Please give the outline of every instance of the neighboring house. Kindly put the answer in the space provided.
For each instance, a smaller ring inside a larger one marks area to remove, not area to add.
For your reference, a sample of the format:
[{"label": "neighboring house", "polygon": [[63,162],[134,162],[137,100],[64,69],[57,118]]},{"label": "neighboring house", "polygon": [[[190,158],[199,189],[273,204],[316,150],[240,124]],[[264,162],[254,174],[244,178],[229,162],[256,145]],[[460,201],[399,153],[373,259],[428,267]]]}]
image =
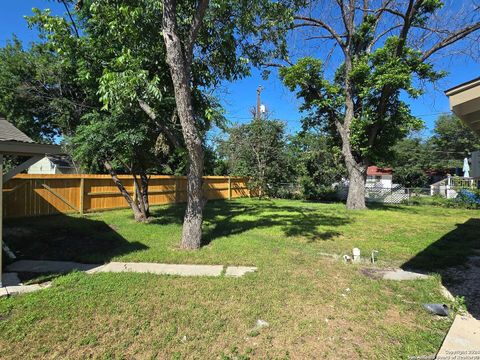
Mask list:
[{"label": "neighboring house", "polygon": [[[480,76],[474,79],[456,86],[445,91],[445,93],[449,99],[450,107],[453,113],[455,113],[463,122],[466,125],[473,130],[476,134],[480,136]],[[471,162],[471,171],[470,176],[479,179],[480,177],[480,151],[472,153]]]},{"label": "neighboring house", "polygon": [[28,174],[76,174],[80,173],[79,169],[75,167],[70,157],[66,156],[46,156],[40,160],[32,165],[28,169]]},{"label": "neighboring house", "polygon": [[389,168],[380,168],[376,166],[371,166],[367,168],[367,172],[366,187],[372,187],[386,189],[392,189],[393,181],[393,169]]}]

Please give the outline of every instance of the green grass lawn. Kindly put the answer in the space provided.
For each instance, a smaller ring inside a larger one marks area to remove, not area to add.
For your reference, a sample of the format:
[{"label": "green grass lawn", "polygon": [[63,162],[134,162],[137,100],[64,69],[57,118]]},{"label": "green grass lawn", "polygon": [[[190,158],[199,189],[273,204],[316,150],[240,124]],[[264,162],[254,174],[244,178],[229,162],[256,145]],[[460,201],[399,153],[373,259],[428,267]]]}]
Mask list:
[{"label": "green grass lawn", "polygon": [[[425,312],[421,305],[426,302],[446,302],[439,292],[440,276],[421,281],[389,282],[364,276],[360,270],[371,264],[348,265],[320,254],[327,253],[342,255],[357,246],[367,258],[373,249],[380,251],[377,267],[412,267],[435,273],[438,269],[463,263],[473,248],[480,248],[480,215],[478,211],[426,207],[375,207],[367,211],[347,212],[343,205],[281,200],[265,201],[243,200],[208,202],[204,230],[205,246],[196,252],[179,250],[183,205],[153,208],[154,219],[148,224],[136,224],[127,210],[106,212],[84,216],[59,216],[6,221],[6,241],[22,258],[70,260],[85,262],[123,261],[239,265],[255,265],[259,271],[241,278],[186,278],[145,274],[100,274],[88,276],[79,272],[56,278],[51,288],[36,293],[0,300],[0,358],[50,358],[151,359],[318,359],[406,359],[410,356],[432,355],[437,351],[450,324],[450,319],[438,319]],[[253,332],[257,319],[266,320],[270,326]]]}]

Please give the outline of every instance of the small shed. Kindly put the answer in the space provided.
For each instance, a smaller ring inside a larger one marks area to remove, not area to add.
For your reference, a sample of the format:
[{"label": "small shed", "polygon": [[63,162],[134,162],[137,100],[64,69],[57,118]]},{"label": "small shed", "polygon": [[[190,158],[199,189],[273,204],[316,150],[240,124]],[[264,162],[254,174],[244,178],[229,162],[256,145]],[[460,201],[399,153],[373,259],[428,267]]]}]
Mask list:
[{"label": "small shed", "polygon": [[[0,118],[0,287],[2,287],[2,266],[3,240],[2,236],[3,232],[3,184],[17,174],[25,170],[30,166],[41,159],[47,154],[62,154],[61,147],[57,145],[43,144],[36,143],[30,138],[5,119]],[[23,163],[10,170],[4,174],[4,160],[5,156],[18,156],[28,158]]]}]

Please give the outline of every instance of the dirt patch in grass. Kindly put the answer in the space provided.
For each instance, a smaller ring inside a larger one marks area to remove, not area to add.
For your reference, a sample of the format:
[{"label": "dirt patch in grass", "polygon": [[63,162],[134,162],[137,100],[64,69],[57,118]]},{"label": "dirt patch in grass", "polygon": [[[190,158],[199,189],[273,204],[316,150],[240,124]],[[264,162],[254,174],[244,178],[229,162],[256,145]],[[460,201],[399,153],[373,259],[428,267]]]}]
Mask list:
[{"label": "dirt patch in grass", "polygon": [[370,268],[362,268],[358,270],[361,274],[372,279],[378,280],[382,279],[384,274],[385,274],[386,269]]}]

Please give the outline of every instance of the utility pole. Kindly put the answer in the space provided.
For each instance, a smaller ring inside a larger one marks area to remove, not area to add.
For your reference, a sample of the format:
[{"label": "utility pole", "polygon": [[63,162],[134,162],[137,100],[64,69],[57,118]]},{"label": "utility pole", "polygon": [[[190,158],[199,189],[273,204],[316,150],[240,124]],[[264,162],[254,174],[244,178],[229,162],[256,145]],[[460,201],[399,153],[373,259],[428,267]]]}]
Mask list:
[{"label": "utility pole", "polygon": [[256,117],[259,121],[261,118],[261,92],[263,89],[263,88],[260,84],[257,89],[257,100],[256,113]]}]

